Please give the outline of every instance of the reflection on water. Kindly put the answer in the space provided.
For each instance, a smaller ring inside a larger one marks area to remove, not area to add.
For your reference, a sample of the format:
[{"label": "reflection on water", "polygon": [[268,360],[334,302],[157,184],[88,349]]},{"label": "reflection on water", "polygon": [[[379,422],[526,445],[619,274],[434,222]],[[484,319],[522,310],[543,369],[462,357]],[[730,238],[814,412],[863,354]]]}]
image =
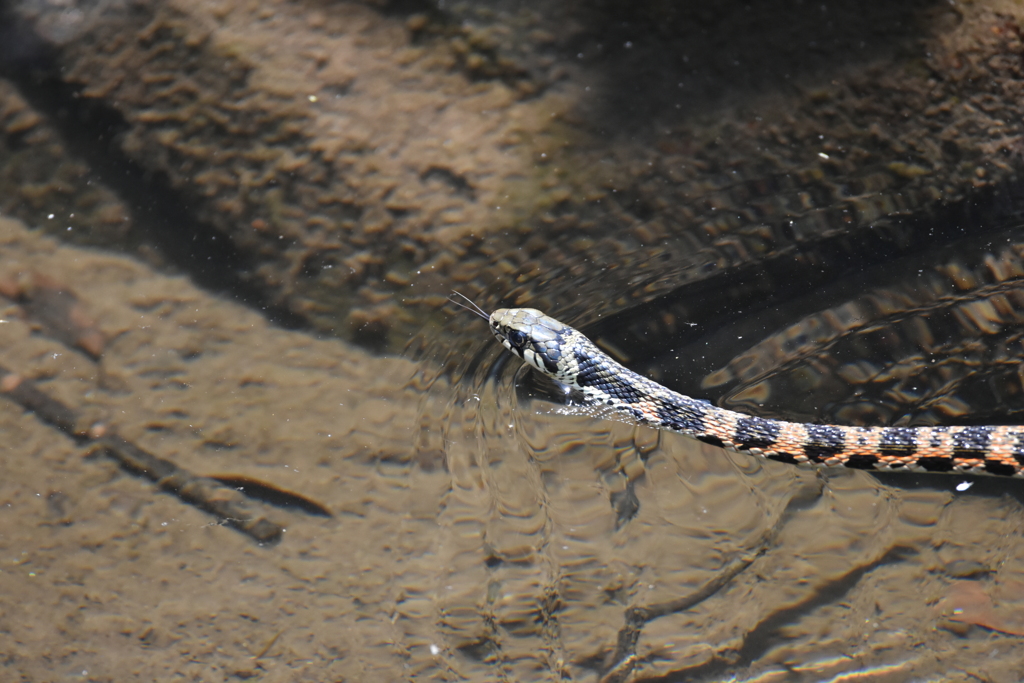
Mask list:
[{"label": "reflection on water", "polygon": [[721,404],[748,411],[769,405],[769,412],[788,410],[797,415],[850,424],[946,424],[966,420],[974,424],[1019,421],[1024,398],[1020,369],[1024,356],[1021,336],[1024,319],[1024,266],[1021,244],[1014,242],[997,249],[963,253],[945,263],[933,260],[922,268],[903,269],[901,278],[887,287],[876,277],[879,285],[839,305],[822,310],[764,338],[729,362],[727,367],[704,378],[706,387],[729,385]]},{"label": "reflection on water", "polygon": [[[1020,334],[1024,266],[1018,218],[1012,215],[1009,223],[990,222],[980,238],[963,240],[880,265],[873,263],[849,273],[840,272],[826,285],[795,295],[759,301],[740,289],[701,293],[702,307],[716,312],[680,320],[688,300],[686,287],[661,309],[621,313],[600,326],[598,341],[615,354],[633,359],[634,368],[680,391],[717,402],[720,406],[760,416],[802,421],[862,425],[1010,424],[1019,422],[1024,394],[1019,368],[1024,357]],[[676,331],[659,328],[657,321],[674,316]]]},{"label": "reflection on water", "polygon": [[[724,451],[682,436],[574,413],[557,387],[547,387],[492,340],[485,324],[453,311],[464,342],[456,351],[429,361],[448,372],[431,384],[431,402],[447,397],[439,439],[452,482],[441,506],[436,614],[451,668],[461,676],[487,681],[498,670],[512,680],[634,680],[668,676],[670,680],[759,680],[816,681],[858,672],[872,681],[941,675],[943,657],[926,652],[910,657],[907,650],[944,639],[938,622],[955,631],[982,620],[957,616],[955,581],[943,568],[968,559],[1010,581],[1020,571],[1017,526],[1024,518],[1020,506],[953,492],[959,478],[940,478],[936,488],[889,487],[863,471],[810,471]],[[977,538],[1013,538],[1007,546],[978,548]]]},{"label": "reflection on water", "polygon": [[[712,391],[735,407],[810,420],[967,421],[976,410],[1009,419],[1022,401],[1018,242],[993,242],[1020,219],[1024,11],[1009,0],[815,3],[595,3],[498,0],[487,2],[110,2],[10,0],[0,6],[0,207],[23,222],[0,220],[3,360],[41,388],[183,468],[228,482],[269,482],[323,505],[330,518],[274,508],[285,534],[276,547],[257,547],[204,513],[101,460],[81,458],[80,445],[16,406],[0,413],[0,672],[27,680],[191,677],[195,680],[746,681],[949,680],[1019,680],[1024,518],[1017,482],[808,471],[726,452],[684,437],[585,415],[495,343],[480,319],[441,304],[454,286],[488,305],[533,305],[590,331],[636,367]],[[16,285],[34,269],[57,278],[91,312],[108,346],[85,357],[52,332]],[[154,267],[173,266],[260,304],[263,317],[97,248],[135,249]],[[276,306],[280,319],[361,343],[362,348],[266,325],[265,313]],[[97,249],[73,249],[39,237],[41,230]],[[407,359],[379,355],[409,343]]]}]

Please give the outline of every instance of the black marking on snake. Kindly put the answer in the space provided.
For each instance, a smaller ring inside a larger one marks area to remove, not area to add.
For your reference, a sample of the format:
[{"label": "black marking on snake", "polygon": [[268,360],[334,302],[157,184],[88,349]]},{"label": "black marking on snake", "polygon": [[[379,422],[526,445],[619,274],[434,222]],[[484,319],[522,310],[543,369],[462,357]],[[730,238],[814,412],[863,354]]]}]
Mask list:
[{"label": "black marking on snake", "polygon": [[554,341],[543,342],[544,353],[540,354],[544,357],[544,365],[551,374],[557,374],[559,370],[558,363],[562,357],[562,349],[564,333],[559,333]]},{"label": "black marking on snake", "polygon": [[844,466],[855,469],[866,469],[871,470],[876,469],[875,466],[879,461],[878,456],[867,454],[853,454],[844,462]]},{"label": "black marking on snake", "polygon": [[809,440],[804,447],[804,454],[814,462],[821,462],[832,457],[845,450],[845,436],[843,430],[836,426],[826,425],[815,425],[807,424],[806,429]]},{"label": "black marking on snake", "polygon": [[984,466],[986,471],[993,474],[1004,475],[1011,475],[1015,473],[1015,468],[1013,466],[997,460],[986,459]]},{"label": "black marking on snake", "polygon": [[798,461],[795,455],[785,452],[771,452],[764,455],[769,459],[789,464],[796,464]]},{"label": "black marking on snake", "polygon": [[545,352],[538,354],[548,372],[553,375],[557,375],[559,370],[558,365],[558,360],[560,356],[560,353],[558,349],[550,349]]},{"label": "black marking on snake", "polygon": [[949,458],[939,457],[922,457],[917,460],[917,465],[930,472],[949,472],[953,470],[954,464],[953,460]]},{"label": "black marking on snake", "polygon": [[719,437],[709,434],[699,434],[694,436],[698,440],[711,445],[719,447],[724,447],[724,443]]},{"label": "black marking on snake", "polygon": [[755,417],[745,417],[738,420],[733,441],[742,449],[759,448],[765,448],[775,443],[778,439],[780,428],[776,421]]},{"label": "black marking on snake", "polygon": [[929,447],[934,448],[938,448],[942,446],[941,436],[948,432],[948,427],[942,426],[937,426],[932,428],[931,439],[930,437]]},{"label": "black marking on snake", "polygon": [[988,451],[991,439],[991,434],[994,428],[990,426],[970,426],[952,435],[953,445],[953,458],[982,458]]},{"label": "black marking on snake", "polygon": [[915,430],[911,428],[901,427],[891,427],[883,429],[879,442],[878,450],[882,455],[891,456],[909,456],[917,451],[916,436]]},{"label": "black marking on snake", "polygon": [[597,358],[581,353],[577,351],[574,356],[579,369],[576,382],[582,387],[592,387],[624,402],[635,405],[641,403],[646,397],[645,393],[631,383],[624,383],[613,381],[613,378],[607,376],[606,369],[599,363]]},{"label": "black marking on snake", "polygon": [[656,410],[659,419],[670,429],[689,432],[705,432],[704,418],[706,414],[706,407],[700,401],[692,400],[680,404],[670,403],[659,399],[656,403]]},{"label": "black marking on snake", "polygon": [[1011,448],[1011,454],[1018,463],[1024,465],[1024,432],[1015,432],[1013,435],[1015,440]]},{"label": "black marking on snake", "polygon": [[624,404],[619,404],[615,407],[620,410],[624,410],[630,413],[633,419],[638,422],[643,423],[647,422],[644,413],[636,407]]}]

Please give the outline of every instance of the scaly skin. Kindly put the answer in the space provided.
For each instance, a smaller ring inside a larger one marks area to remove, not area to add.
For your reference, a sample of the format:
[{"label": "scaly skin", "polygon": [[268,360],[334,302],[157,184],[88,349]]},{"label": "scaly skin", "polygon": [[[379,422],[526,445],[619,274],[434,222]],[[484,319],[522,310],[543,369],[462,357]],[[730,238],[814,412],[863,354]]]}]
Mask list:
[{"label": "scaly skin", "polygon": [[1024,476],[1024,427],[1010,426],[864,427],[796,423],[748,416],[679,394],[633,372],[611,359],[580,332],[532,308],[514,308],[494,310],[489,319],[491,330],[505,348],[550,377],[579,391],[588,405],[605,406],[628,414],[641,424],[687,434],[711,444],[784,462],[894,471],[900,470]]}]

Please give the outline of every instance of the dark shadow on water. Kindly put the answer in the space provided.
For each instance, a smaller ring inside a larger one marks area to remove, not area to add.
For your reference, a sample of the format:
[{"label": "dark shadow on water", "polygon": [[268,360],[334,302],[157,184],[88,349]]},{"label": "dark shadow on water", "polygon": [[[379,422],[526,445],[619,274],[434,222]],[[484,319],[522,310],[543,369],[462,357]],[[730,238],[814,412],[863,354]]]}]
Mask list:
[{"label": "dark shadow on water", "polygon": [[271,301],[245,277],[257,265],[234,247],[228,238],[200,220],[186,199],[174,189],[163,174],[149,171],[131,160],[121,151],[118,140],[129,128],[119,113],[95,100],[80,96],[79,88],[60,79],[54,70],[51,50],[22,23],[14,19],[0,8],[0,77],[7,78],[17,86],[21,95],[56,129],[70,154],[85,161],[96,180],[113,190],[131,210],[132,227],[124,243],[99,245],[131,253],[147,249],[171,269],[187,273],[199,286],[259,310],[275,324],[286,328],[297,329],[306,325],[303,319]]},{"label": "dark shadow on water", "polygon": [[959,475],[943,473],[881,472],[871,472],[879,481],[892,488],[910,490],[923,489],[949,491],[958,496],[987,497],[1009,497],[1024,506],[1024,486],[1019,478],[981,475]]},{"label": "dark shadow on water", "polygon": [[[647,376],[655,375],[660,381],[676,391],[715,402],[719,398],[714,389],[701,389],[700,382],[707,374],[725,366],[736,354],[746,351],[762,334],[787,327],[807,316],[849,300],[866,291],[915,278],[918,272],[960,256],[997,250],[1007,239],[1020,237],[1024,220],[1024,193],[1013,183],[1001,188],[985,190],[967,200],[949,205],[923,215],[897,216],[849,234],[836,235],[780,253],[775,257],[722,271],[639,306],[605,318],[583,330],[591,338],[627,354],[630,368]],[[1018,424],[1014,418],[988,414],[981,420],[987,424]],[[667,317],[677,322],[668,327],[658,322]],[[979,424],[968,415],[962,424]]]},{"label": "dark shadow on water", "polygon": [[603,74],[604,80],[593,102],[595,119],[610,130],[625,132],[662,112],[691,112],[719,102],[742,102],[751,96],[767,93],[794,93],[814,82],[825,83],[849,69],[875,61],[913,55],[919,37],[930,24],[955,25],[961,18],[954,5],[933,0],[913,0],[905,2],[843,0],[820,3],[801,0],[771,0],[763,3],[738,0],[710,3],[669,2],[664,0],[573,2],[569,14],[586,27],[569,46],[569,56]]}]

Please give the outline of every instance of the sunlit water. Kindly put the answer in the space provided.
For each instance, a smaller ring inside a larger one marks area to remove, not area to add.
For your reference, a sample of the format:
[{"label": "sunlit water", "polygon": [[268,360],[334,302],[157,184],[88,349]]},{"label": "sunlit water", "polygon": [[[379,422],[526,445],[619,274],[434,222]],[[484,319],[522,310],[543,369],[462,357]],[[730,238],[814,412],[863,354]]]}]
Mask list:
[{"label": "sunlit water", "polygon": [[858,471],[811,471],[725,451],[683,436],[587,415],[557,387],[506,353],[491,337],[485,322],[453,307],[449,329],[434,332],[422,348],[451,350],[426,354],[420,361],[434,373],[421,408],[421,444],[441,450],[451,481],[437,514],[443,540],[438,548],[437,617],[454,672],[474,680],[631,680],[668,675],[668,680],[788,680],[926,680],[943,672],[949,631],[938,628],[959,609],[957,586],[965,581],[945,571],[951,563],[968,560],[1012,576],[1020,571],[1020,505],[970,492],[962,477],[888,477],[889,485]]},{"label": "sunlit water", "polygon": [[[7,313],[5,358],[77,404],[95,407],[147,447],[201,474],[244,471],[325,502],[332,519],[268,510],[289,527],[279,547],[257,547],[209,516],[102,461],[84,461],[76,446],[13,405],[6,428],[0,656],[13,673],[53,660],[67,678],[108,680],[160,670],[197,679],[376,680],[561,681],[796,681],[1021,680],[1024,568],[1019,480],[803,470],[724,451],[684,437],[589,415],[495,344],[482,321],[457,308],[424,313],[452,282],[473,286],[487,305],[535,305],[588,331],[609,320],[641,331],[623,340],[607,325],[599,335],[660,381],[748,412],[843,423],[1015,420],[1024,402],[1018,283],[1024,275],[988,218],[1017,215],[1019,31],[1007,6],[970,3],[774,4],[674,11],[670,3],[637,3],[622,15],[612,2],[540,25],[497,18],[489,4],[529,10],[530,3],[462,3],[418,35],[449,3],[388,3],[387,40],[375,47],[345,2],[320,6],[172,3],[170,24],[146,21],[107,40],[75,44],[82,31],[119,19],[120,3],[9,3],[56,20],[36,27],[53,54],[57,92],[42,92],[27,71],[8,84],[4,142],[13,157],[64,169],[25,179],[36,164],[14,165],[3,205],[31,225],[108,245],[101,225],[79,222],[96,186],[110,184],[106,231],[117,232],[125,207],[166,216],[166,258],[183,269],[234,271],[211,245],[237,241],[239,250],[286,215],[299,251],[278,254],[271,232],[246,259],[256,274],[282,255],[289,268],[266,277],[266,299],[288,298],[323,329],[342,329],[353,306],[382,328],[360,338],[380,349],[407,335],[403,323],[431,319],[402,360],[280,329],[136,265],[66,252],[8,225],[2,277],[30,267],[64,278],[98,314],[115,348],[96,366]],[[206,118],[234,123],[235,111],[272,115],[295,142],[245,133],[221,138]],[[219,67],[244,54],[252,89],[196,90],[191,78],[236,81]],[[432,44],[454,60],[418,91],[409,67]],[[158,55],[198,51],[200,60],[138,71],[138,45]],[[515,52],[538,78],[485,70]],[[296,98],[283,111],[257,110],[275,85]],[[131,93],[166,83],[173,107]],[[863,65],[904,49],[914,54],[873,72]],[[222,152],[239,153],[258,168],[221,167]],[[17,64],[43,57],[12,39]],[[469,86],[437,99],[449,75]],[[61,146],[75,142],[83,159],[69,165]],[[235,188],[254,213],[233,214]],[[90,124],[86,99],[108,113]],[[157,182],[121,185],[124,176],[151,176]]]}]

